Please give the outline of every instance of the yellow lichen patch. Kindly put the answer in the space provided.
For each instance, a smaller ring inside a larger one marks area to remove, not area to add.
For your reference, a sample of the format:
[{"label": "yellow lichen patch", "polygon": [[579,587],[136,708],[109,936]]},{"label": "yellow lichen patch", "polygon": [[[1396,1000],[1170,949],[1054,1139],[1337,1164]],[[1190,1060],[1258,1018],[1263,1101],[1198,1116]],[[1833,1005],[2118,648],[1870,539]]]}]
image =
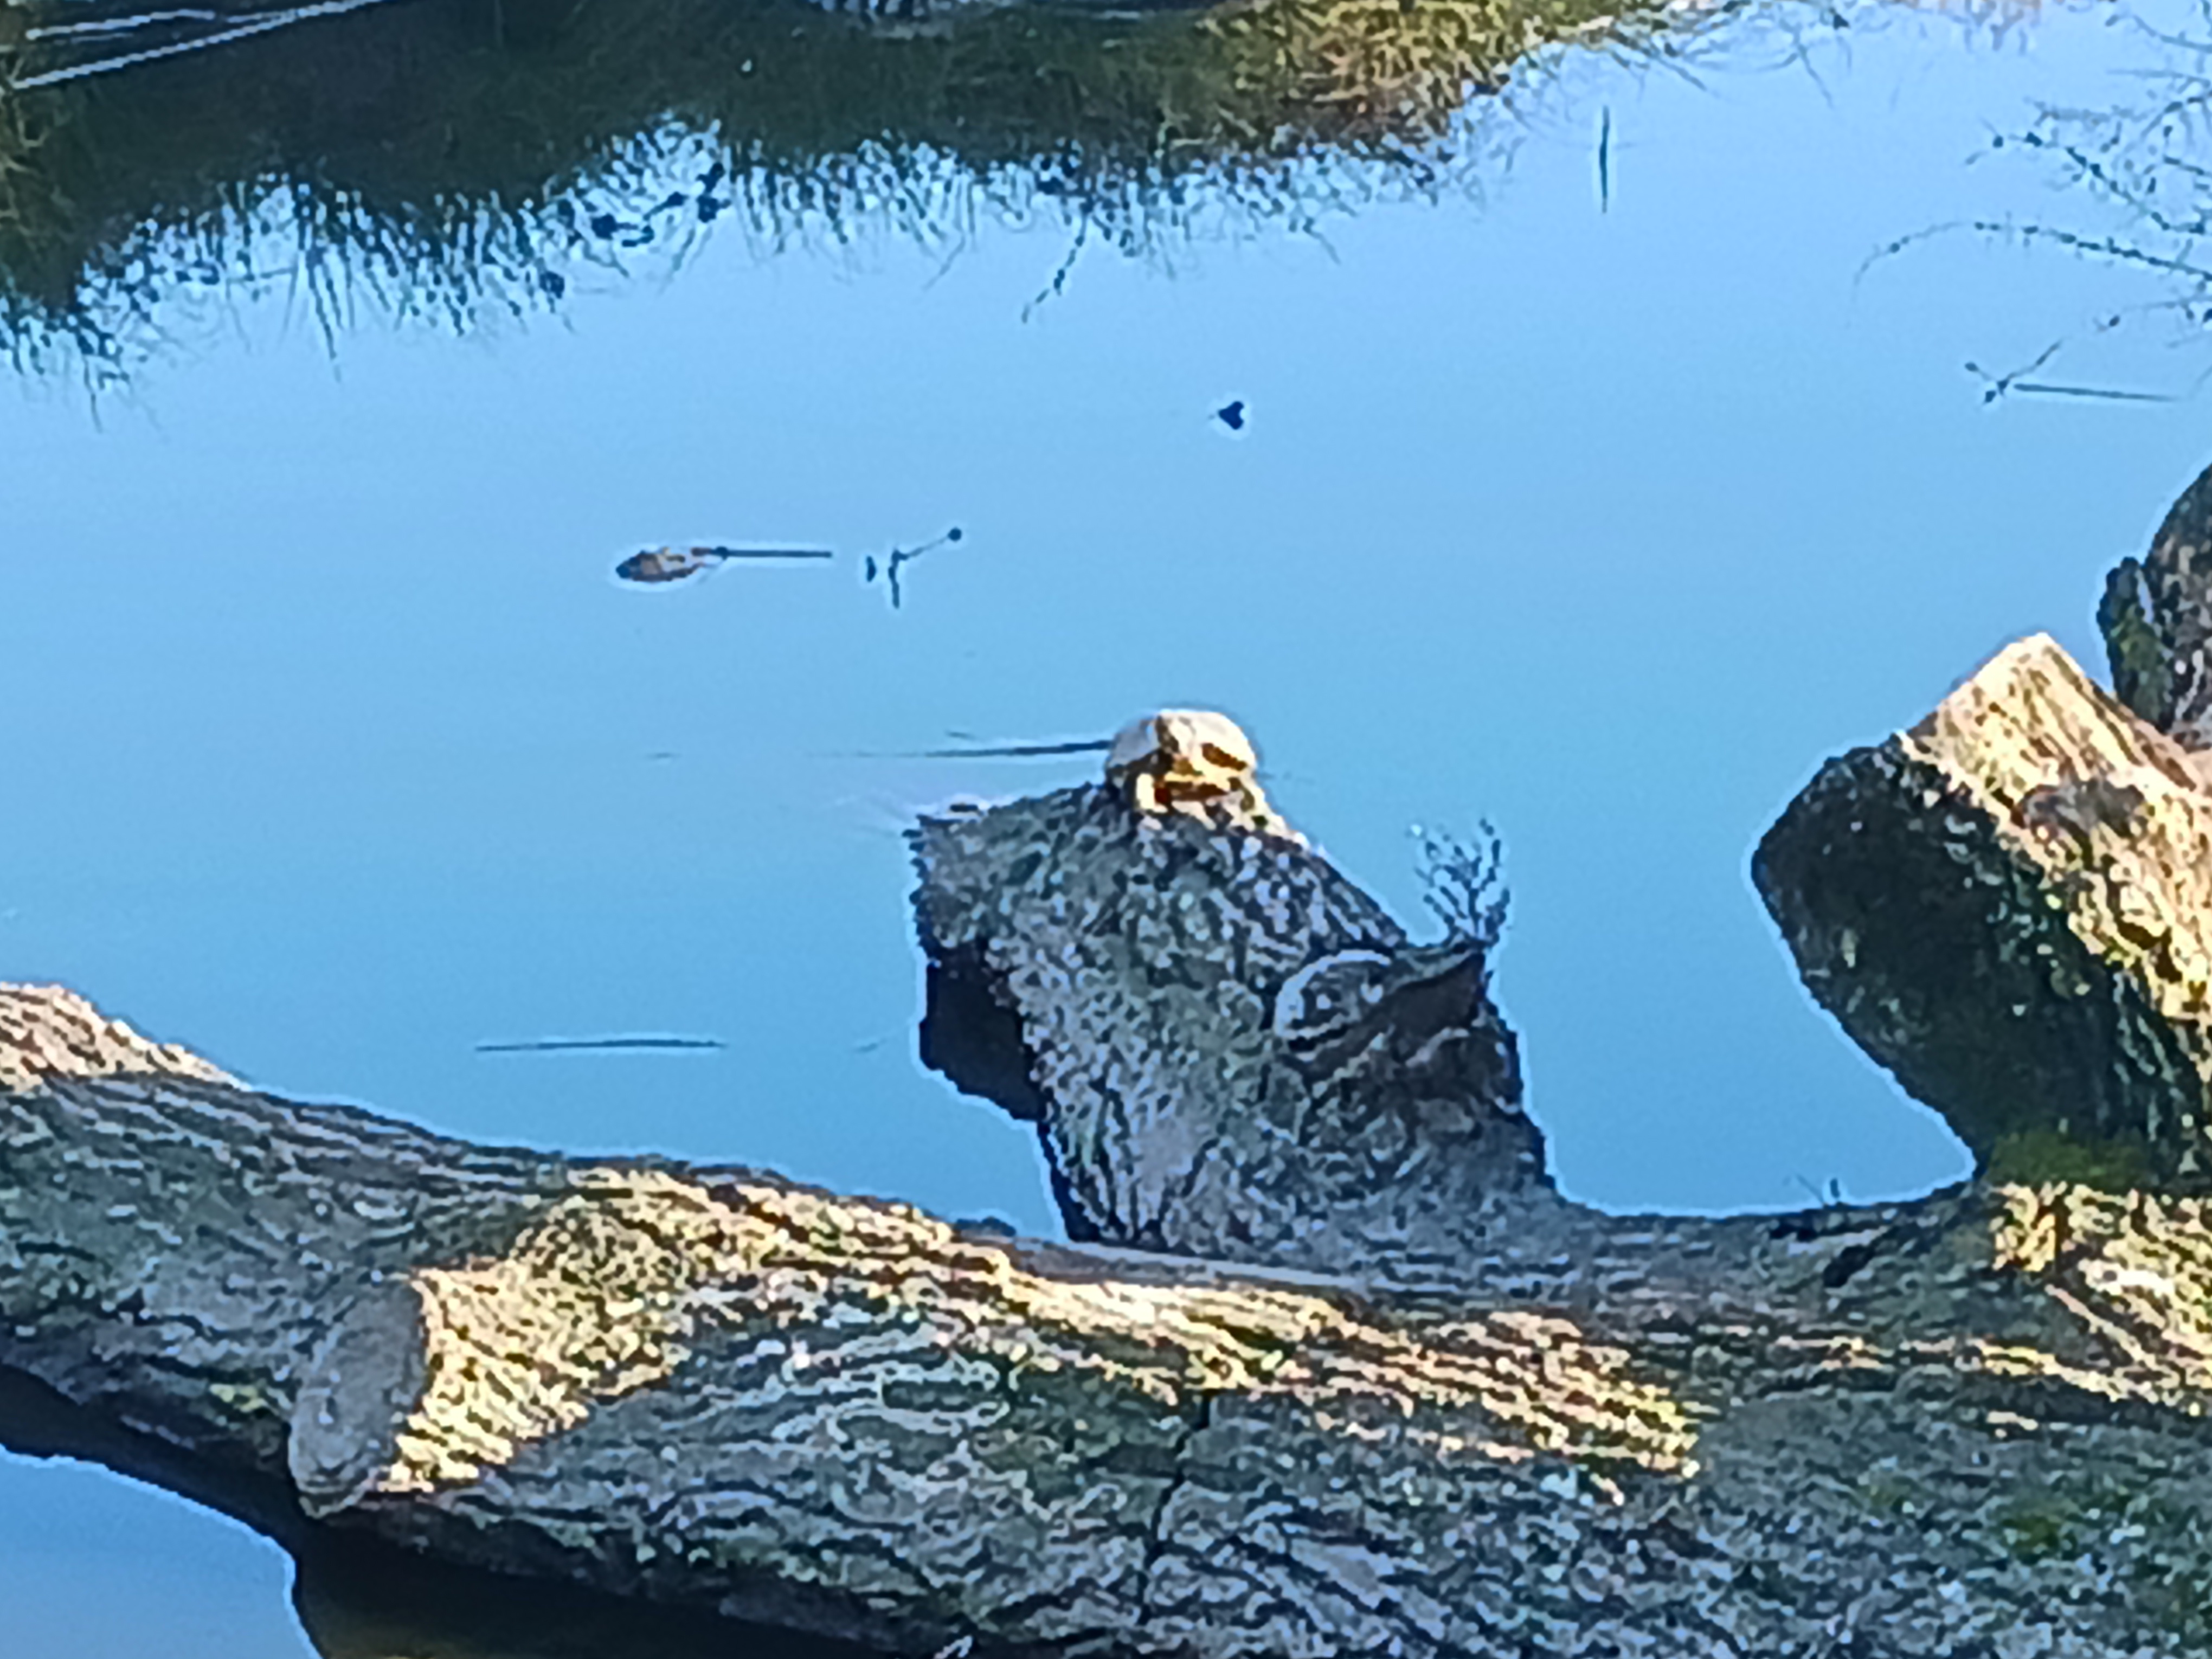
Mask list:
[{"label": "yellow lichen patch", "polygon": [[520,1446],[580,1423],[594,1405],[664,1379],[684,1357],[691,1292],[725,1265],[731,1241],[726,1212],[693,1186],[655,1172],[592,1172],[504,1258],[480,1267],[421,1270],[411,1279],[422,1305],[425,1382],[422,1395],[396,1437],[396,1456],[376,1489],[403,1493],[463,1480],[507,1461]]},{"label": "yellow lichen patch", "polygon": [[[2212,802],[2179,745],[2142,720],[2093,684],[2054,640],[2039,634],[2002,652],[1901,739],[1906,752],[1952,776],[1998,821],[2000,837],[2043,873],[2069,928],[2100,960],[2129,974],[2158,1012],[2187,1031],[2212,1018]],[[2191,1051],[2201,1076],[2212,1078],[2212,1042],[2197,1042]]]},{"label": "yellow lichen patch", "polygon": [[287,1402],[258,1382],[237,1383],[217,1381],[209,1384],[208,1392],[217,1401],[241,1415],[281,1419],[287,1414]]},{"label": "yellow lichen patch", "polygon": [[76,1080],[145,1073],[167,1074],[201,1082],[243,1086],[212,1064],[176,1044],[155,1044],[120,1021],[106,1018],[84,999],[58,985],[0,984],[0,1092],[26,1092],[50,1080]]},{"label": "yellow lichen patch", "polygon": [[2109,1398],[2150,1401],[2198,1413],[2212,1398],[2212,1240],[2205,1231],[2210,1211],[2203,1201],[2136,1192],[2116,1194],[2081,1184],[2052,1183],[2039,1187],[2008,1186],[1996,1189],[2002,1206],[1992,1226],[1993,1265],[2040,1279],[2049,1294],[2112,1355],[2112,1362],[2089,1370],[2023,1345],[1984,1342],[1978,1348],[1985,1367],[2000,1374],[2051,1376]]},{"label": "yellow lichen patch", "polygon": [[848,1206],[820,1194],[763,1184],[701,1185],[662,1171],[600,1170],[580,1173],[574,1188],[498,1261],[418,1272],[411,1280],[422,1308],[424,1383],[374,1490],[413,1492],[473,1479],[531,1443],[580,1424],[595,1407],[667,1378],[703,1331],[743,1327],[803,1332],[876,1324],[915,1347],[993,1357],[1012,1372],[1062,1372],[1170,1406],[1209,1393],[1289,1398],[1317,1414],[1367,1401],[1425,1419],[1407,1430],[1500,1455],[1537,1452],[1686,1473],[1694,1438],[1687,1410],[1662,1389],[1632,1377],[1627,1352],[1589,1341],[1570,1321],[1502,1313],[1413,1331],[1373,1323],[1320,1293],[1262,1285],[1177,1285],[1032,1272],[1006,1249],[961,1237],[941,1223],[898,1206]]},{"label": "yellow lichen patch", "polygon": [[1993,1266],[2036,1275],[2045,1273],[2052,1266],[2065,1240],[2063,1228],[2064,1188],[2043,1188],[2014,1184],[1995,1188],[2002,1206],[1992,1225]]}]

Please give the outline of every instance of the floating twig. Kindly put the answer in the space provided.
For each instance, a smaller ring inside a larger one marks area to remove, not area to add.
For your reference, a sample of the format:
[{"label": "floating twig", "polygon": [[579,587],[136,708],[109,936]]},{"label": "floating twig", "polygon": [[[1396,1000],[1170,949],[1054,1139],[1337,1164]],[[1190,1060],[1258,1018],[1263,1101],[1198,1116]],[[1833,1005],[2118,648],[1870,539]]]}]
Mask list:
[{"label": "floating twig", "polygon": [[1611,115],[1608,105],[1602,109],[1596,155],[1597,179],[1601,213],[1609,212]]},{"label": "floating twig", "polygon": [[862,757],[875,758],[944,758],[1054,757],[1106,751],[1112,748],[1112,738],[1049,742],[877,752]]},{"label": "floating twig", "polygon": [[2169,402],[2177,400],[2171,395],[2125,390],[2023,381],[2012,383],[2011,389],[2017,392],[2118,401],[2145,402]]},{"label": "floating twig", "polygon": [[480,1042],[475,1045],[475,1053],[520,1053],[611,1051],[700,1051],[724,1049],[728,1045],[720,1039],[678,1036],[634,1036],[583,1039],[550,1039],[511,1042]]},{"label": "floating twig", "polygon": [[894,548],[881,564],[871,555],[864,559],[864,580],[872,583],[880,573],[886,579],[894,610],[901,608],[902,594],[898,574],[900,567],[945,544],[960,542],[964,533],[959,526],[954,526],[935,540],[912,550]]},{"label": "floating twig", "polygon": [[[830,757],[866,759],[942,758],[946,759],[1057,757],[1065,756],[1107,752],[1112,749],[1114,738],[1101,737],[989,744],[969,741],[957,746],[897,750],[842,751]],[[946,736],[968,740],[973,734],[960,731],[948,731]]]},{"label": "floating twig", "polygon": [[641,584],[660,584],[688,580],[730,560],[829,560],[836,556],[831,550],[817,549],[739,548],[696,545],[688,547],[665,546],[641,551],[626,557],[616,568],[615,574],[619,580]]}]

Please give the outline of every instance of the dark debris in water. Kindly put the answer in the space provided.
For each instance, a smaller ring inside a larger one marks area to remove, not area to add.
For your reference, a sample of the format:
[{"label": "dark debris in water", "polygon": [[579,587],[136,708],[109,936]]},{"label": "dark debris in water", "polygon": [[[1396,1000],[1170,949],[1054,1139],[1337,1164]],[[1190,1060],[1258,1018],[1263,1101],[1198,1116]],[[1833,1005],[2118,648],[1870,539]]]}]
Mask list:
[{"label": "dark debris in water", "polygon": [[829,560],[836,556],[832,550],[817,549],[738,548],[695,545],[687,547],[665,546],[636,552],[618,562],[614,573],[620,580],[643,585],[664,584],[689,580],[732,560]]},{"label": "dark debris in water", "polygon": [[902,602],[902,592],[899,574],[901,567],[943,545],[957,543],[963,539],[963,531],[957,525],[938,538],[913,550],[894,548],[881,563],[872,556],[864,558],[864,580],[872,583],[881,574],[886,581],[893,609],[899,609]]}]

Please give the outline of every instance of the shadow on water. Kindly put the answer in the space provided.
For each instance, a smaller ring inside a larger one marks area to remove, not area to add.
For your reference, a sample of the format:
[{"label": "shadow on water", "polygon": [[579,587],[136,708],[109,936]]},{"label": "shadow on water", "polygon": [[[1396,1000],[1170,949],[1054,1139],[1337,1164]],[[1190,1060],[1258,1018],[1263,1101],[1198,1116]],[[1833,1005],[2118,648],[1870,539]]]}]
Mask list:
[{"label": "shadow on water", "polygon": [[[1213,221],[1301,224],[1380,198],[1433,193],[1474,160],[1459,115],[1546,45],[1568,40],[1641,52],[1692,28],[1699,9],[1620,9],[1617,0],[1250,0],[1206,10],[1009,0],[899,0],[902,18],[857,17],[785,0],[389,0],[161,60],[0,94],[0,337],[22,362],[70,355],[117,367],[175,330],[174,301],[283,286],[303,291],[329,330],[363,308],[452,324],[556,308],[577,276],[679,259],[708,231],[737,231],[763,250],[885,231],[955,249],[980,220],[1055,217],[1081,235],[1139,252]],[[0,9],[0,70],[13,85],[81,70],[94,50],[52,20],[154,15],[111,0],[41,0]]]},{"label": "shadow on water", "polygon": [[745,1625],[707,1614],[650,1607],[555,1583],[472,1571],[306,1519],[283,1481],[216,1470],[158,1438],[76,1405],[25,1374],[0,1367],[0,1449],[22,1456],[81,1460],[161,1487],[253,1528],[283,1547],[295,1561],[293,1605],[307,1637],[324,1659],[863,1659],[865,1650],[850,1644]]},{"label": "shadow on water", "polygon": [[294,1608],[309,1640],[324,1659],[866,1659],[874,1650],[730,1622],[713,1616],[646,1608],[567,1587],[473,1572],[388,1548],[321,1539],[295,1548]]}]

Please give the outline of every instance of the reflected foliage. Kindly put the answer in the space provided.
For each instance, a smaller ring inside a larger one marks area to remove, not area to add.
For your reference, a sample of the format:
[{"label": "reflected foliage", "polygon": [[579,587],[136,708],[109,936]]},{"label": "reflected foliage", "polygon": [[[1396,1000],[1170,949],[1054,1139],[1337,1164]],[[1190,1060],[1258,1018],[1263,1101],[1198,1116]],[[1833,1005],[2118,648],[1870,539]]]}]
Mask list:
[{"label": "reflected foliage", "polygon": [[[894,24],[801,6],[702,0],[396,0],[158,62],[0,95],[0,331],[21,359],[71,346],[95,365],[117,366],[178,323],[177,298],[290,283],[331,327],[362,306],[460,325],[556,307],[578,278],[680,260],[710,228],[738,231],[764,248],[887,231],[956,246],[981,218],[1055,216],[1088,236],[1138,252],[1221,215],[1296,223],[1377,196],[1434,190],[1455,164],[1459,112],[1540,46],[1567,38],[1621,45],[1656,29],[1613,16],[1607,0],[1253,0],[1208,11],[1103,12],[1047,4],[965,4]],[[0,8],[0,67],[18,83],[70,66],[49,20],[84,15],[84,0],[48,0]]]}]

